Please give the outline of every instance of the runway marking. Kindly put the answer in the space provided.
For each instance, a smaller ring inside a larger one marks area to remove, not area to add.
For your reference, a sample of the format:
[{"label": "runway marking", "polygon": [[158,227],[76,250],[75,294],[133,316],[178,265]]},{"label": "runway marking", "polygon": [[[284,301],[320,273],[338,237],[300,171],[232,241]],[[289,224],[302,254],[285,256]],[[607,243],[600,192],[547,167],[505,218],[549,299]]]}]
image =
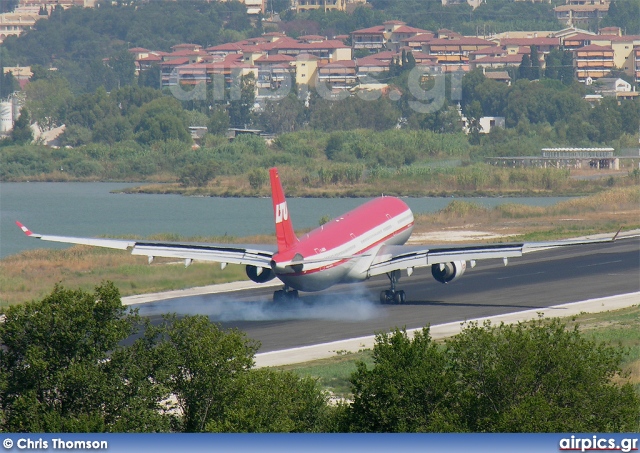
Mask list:
[{"label": "runway marking", "polygon": [[527,274],[521,274],[513,276],[499,277],[495,279],[497,280],[501,280],[529,276],[542,274],[546,273],[544,271],[540,271],[540,272],[531,273]]},{"label": "runway marking", "polygon": [[581,266],[578,266],[578,268],[582,268],[598,266],[610,264],[619,263],[623,261],[621,260],[617,260],[615,261],[611,261],[607,262],[597,263]]}]

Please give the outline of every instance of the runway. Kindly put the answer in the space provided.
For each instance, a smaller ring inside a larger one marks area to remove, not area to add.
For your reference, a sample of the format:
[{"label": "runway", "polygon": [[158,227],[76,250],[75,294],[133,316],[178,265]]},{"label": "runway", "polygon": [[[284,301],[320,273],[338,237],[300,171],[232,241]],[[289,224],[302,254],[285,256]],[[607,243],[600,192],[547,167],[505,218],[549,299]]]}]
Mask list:
[{"label": "runway", "polygon": [[401,279],[398,287],[407,292],[407,303],[403,305],[379,305],[379,292],[388,287],[388,278],[382,277],[361,284],[341,285],[316,294],[301,294],[300,302],[288,305],[275,305],[270,301],[274,287],[219,294],[213,294],[172,299],[140,305],[141,314],[153,317],[160,313],[205,314],[225,328],[237,328],[262,343],[260,353],[369,335],[397,327],[416,328],[540,308],[566,303],[640,291],[640,238],[631,238],[605,244],[560,248],[511,259],[505,268],[501,260],[479,261],[476,267],[468,270],[459,280],[447,285],[436,282],[428,269],[417,270],[411,277]]}]

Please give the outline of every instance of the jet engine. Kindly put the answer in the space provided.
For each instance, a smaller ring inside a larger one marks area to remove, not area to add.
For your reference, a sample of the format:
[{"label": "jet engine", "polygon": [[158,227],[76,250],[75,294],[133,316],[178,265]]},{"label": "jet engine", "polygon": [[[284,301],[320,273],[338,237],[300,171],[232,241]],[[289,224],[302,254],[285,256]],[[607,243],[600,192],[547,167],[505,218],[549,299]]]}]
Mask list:
[{"label": "jet engine", "polygon": [[435,279],[439,282],[444,284],[452,282],[458,278],[463,275],[466,269],[466,261],[457,261],[453,262],[434,264],[432,266],[432,274]]},{"label": "jet engine", "polygon": [[252,265],[247,265],[245,269],[246,270],[246,274],[253,282],[260,283],[264,283],[269,281],[275,278],[275,274],[272,269],[254,266]]}]

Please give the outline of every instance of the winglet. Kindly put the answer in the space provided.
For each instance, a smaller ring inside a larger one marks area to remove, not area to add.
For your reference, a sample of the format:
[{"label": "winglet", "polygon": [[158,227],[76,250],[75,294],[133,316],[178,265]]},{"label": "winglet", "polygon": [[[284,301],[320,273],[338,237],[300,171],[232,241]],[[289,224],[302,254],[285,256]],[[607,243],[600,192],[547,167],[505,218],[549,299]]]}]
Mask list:
[{"label": "winglet", "polygon": [[34,235],[28,228],[18,221],[15,221],[16,225],[28,236],[30,237]]},{"label": "winglet", "polygon": [[270,168],[270,178],[274,215],[278,251],[282,252],[291,248],[298,240],[295,234],[289,214],[287,204],[282,186],[278,174],[277,168]]}]

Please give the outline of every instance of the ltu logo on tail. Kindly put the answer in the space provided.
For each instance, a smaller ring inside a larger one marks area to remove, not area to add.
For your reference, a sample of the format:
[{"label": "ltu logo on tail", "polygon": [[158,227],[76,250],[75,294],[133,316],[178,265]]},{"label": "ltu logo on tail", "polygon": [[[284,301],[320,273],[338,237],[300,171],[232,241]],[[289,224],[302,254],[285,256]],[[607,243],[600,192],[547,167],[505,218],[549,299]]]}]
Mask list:
[{"label": "ltu logo on tail", "polygon": [[288,210],[286,201],[276,205],[275,222],[276,224],[288,220]]}]

